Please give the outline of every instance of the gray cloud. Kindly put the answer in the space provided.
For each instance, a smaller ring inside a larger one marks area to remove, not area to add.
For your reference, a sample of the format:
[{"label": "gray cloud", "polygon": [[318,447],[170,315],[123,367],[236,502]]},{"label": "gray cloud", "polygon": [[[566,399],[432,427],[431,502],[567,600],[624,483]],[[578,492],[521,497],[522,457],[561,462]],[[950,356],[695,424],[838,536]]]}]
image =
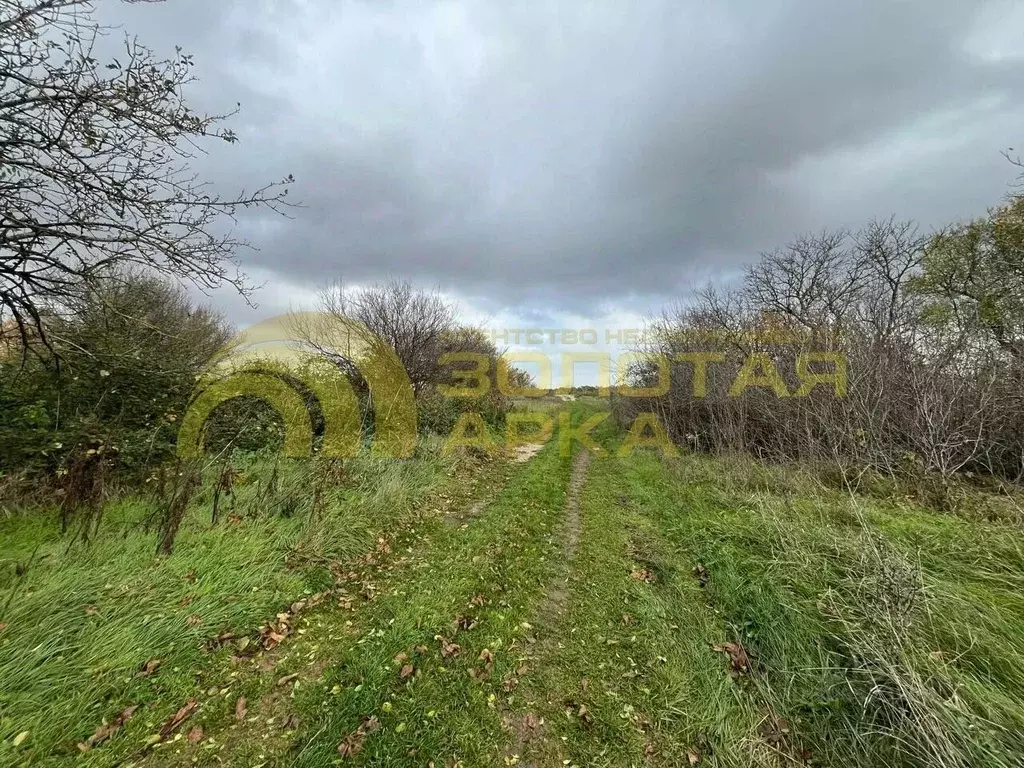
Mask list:
[{"label": "gray cloud", "polygon": [[225,186],[248,186],[292,172],[298,180],[294,194],[306,204],[290,221],[254,217],[239,224],[261,251],[243,256],[250,265],[299,286],[340,278],[357,282],[398,274],[468,297],[487,312],[517,306],[525,317],[555,305],[576,312],[598,303],[635,309],[682,295],[694,284],[733,273],[740,263],[806,229],[856,225],[876,216],[916,216],[926,227],[978,213],[1001,197],[1015,174],[997,153],[1018,141],[1024,110],[1024,52],[1003,31],[1024,21],[1018,6],[1003,2],[865,0],[857,3],[650,0],[646,2],[353,2],[349,0],[172,0],[160,5],[104,6],[103,12],[162,51],[177,43],[195,54],[202,82],[195,89],[196,104],[209,110],[244,102],[233,124],[243,141],[202,159],[203,169]]}]

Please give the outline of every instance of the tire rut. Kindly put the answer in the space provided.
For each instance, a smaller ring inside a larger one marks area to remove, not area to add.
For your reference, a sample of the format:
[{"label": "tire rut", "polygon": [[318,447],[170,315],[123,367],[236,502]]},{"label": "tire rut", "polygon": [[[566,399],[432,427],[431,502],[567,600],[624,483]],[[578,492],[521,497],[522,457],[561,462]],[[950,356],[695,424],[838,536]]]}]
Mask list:
[{"label": "tire rut", "polygon": [[[592,454],[584,448],[575,458],[566,497],[564,526],[562,532],[562,558],[560,566],[548,585],[537,612],[536,621],[540,636],[529,653],[535,659],[543,659],[550,656],[557,642],[563,617],[569,605],[569,581],[572,564],[579,546],[581,532],[580,495],[586,480]],[[507,711],[503,717],[507,727],[512,731],[513,737],[508,749],[510,755],[519,757],[533,745],[544,742],[547,737],[542,723],[529,713],[523,716]],[[537,764],[527,760],[523,765],[528,768]]]}]

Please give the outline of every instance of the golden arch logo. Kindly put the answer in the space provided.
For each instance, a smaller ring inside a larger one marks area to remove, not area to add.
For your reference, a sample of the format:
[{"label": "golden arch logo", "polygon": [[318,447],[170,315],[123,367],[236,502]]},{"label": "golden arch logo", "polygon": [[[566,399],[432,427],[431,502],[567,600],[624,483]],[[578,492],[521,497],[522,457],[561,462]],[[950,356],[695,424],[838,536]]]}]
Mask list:
[{"label": "golden arch logo", "polygon": [[[367,385],[374,426],[371,454],[378,457],[406,458],[412,455],[416,441],[416,411],[412,385],[404,367],[392,348],[358,321],[326,313],[302,312],[273,317],[244,330],[215,358],[197,386],[179,431],[177,450],[181,458],[197,458],[203,454],[205,422],[220,405],[239,397],[254,397],[263,400],[279,414],[285,427],[284,454],[290,457],[308,457],[313,453],[314,433],[309,397],[314,397],[325,422],[319,454],[333,458],[349,458],[357,453],[362,443],[362,417],[359,399],[345,368],[360,375]],[[305,393],[294,387],[294,381],[302,385]]]}]

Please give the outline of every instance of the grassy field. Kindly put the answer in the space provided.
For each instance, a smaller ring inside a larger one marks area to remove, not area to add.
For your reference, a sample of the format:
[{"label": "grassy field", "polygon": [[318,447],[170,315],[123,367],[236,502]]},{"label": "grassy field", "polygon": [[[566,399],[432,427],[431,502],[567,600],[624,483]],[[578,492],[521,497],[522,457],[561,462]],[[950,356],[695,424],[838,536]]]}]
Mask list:
[{"label": "grassy field", "polygon": [[[561,454],[557,439],[526,463],[442,457],[438,443],[425,444],[408,462],[353,461],[336,475],[320,508],[310,500],[309,467],[262,458],[246,465],[217,525],[211,524],[209,489],[195,499],[172,556],[156,558],[156,534],[143,526],[153,504],[144,497],[109,505],[98,537],[87,545],[59,537],[53,515],[10,511],[0,525],[0,764],[311,766],[346,765],[492,766],[1019,765],[1024,761],[1024,540],[1013,499],[978,497],[955,513],[936,511],[896,491],[858,496],[802,468],[765,466],[741,457],[662,456],[644,451],[623,459]],[[596,432],[609,448],[622,438],[607,421]],[[590,406],[571,404],[577,422]]]}]

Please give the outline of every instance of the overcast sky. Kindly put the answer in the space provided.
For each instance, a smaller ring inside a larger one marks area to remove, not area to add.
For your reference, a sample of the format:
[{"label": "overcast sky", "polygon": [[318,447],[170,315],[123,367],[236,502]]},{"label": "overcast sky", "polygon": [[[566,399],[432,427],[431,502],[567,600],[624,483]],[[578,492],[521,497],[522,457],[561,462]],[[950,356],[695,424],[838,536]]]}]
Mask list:
[{"label": "overcast sky", "polygon": [[[264,216],[243,221],[244,234],[261,250],[243,256],[254,281],[265,282],[258,317],[307,302],[318,284],[339,279],[358,284],[394,275],[441,288],[491,325],[536,328],[621,326],[711,280],[729,280],[743,262],[807,229],[860,225],[875,216],[916,218],[927,228],[981,213],[1005,194],[1016,174],[999,152],[1024,141],[1024,3],[953,0],[825,2],[821,0],[656,0],[436,2],[321,0],[170,0],[158,5],[129,5],[100,0],[101,13],[163,54],[177,45],[194,54],[199,78],[190,101],[206,110],[242,108],[231,123],[242,142],[213,146],[201,169],[226,191],[295,174],[294,197],[306,205],[289,220]],[[256,318],[240,302],[219,294],[216,300],[240,323]]]}]

